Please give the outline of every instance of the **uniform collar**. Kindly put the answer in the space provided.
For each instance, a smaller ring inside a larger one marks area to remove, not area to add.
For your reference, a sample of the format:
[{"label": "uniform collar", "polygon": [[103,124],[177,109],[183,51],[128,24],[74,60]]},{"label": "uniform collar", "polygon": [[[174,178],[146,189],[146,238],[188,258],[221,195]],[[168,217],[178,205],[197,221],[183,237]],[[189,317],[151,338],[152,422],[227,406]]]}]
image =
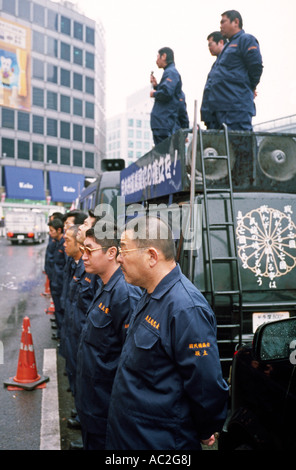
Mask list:
[{"label": "uniform collar", "polygon": [[107,283],[103,287],[102,285],[103,290],[108,291],[112,290],[112,289],[120,277],[124,276],[123,275],[120,265],[118,268],[113,274]]},{"label": "uniform collar", "polygon": [[237,38],[242,34],[244,33],[244,30],[242,29],[239,31],[229,39],[229,42],[231,42]]},{"label": "uniform collar", "polygon": [[177,263],[176,267],[165,276],[156,287],[152,293],[151,293],[150,297],[156,299],[160,299],[181,277],[181,270],[178,263]]}]

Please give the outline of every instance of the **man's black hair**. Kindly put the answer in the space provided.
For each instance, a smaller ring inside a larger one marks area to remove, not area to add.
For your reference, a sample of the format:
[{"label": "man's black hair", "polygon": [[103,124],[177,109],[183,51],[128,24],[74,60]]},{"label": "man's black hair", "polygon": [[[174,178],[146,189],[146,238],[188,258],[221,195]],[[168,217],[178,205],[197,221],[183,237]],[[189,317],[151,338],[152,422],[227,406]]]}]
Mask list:
[{"label": "man's black hair", "polygon": [[63,221],[59,218],[55,218],[57,219],[53,219],[52,221],[48,222],[48,226],[52,226],[55,230],[61,229],[63,232],[64,225]]},{"label": "man's black hair", "polygon": [[158,54],[159,52],[160,56],[164,54],[165,52],[166,56],[166,60],[167,64],[174,63],[174,53],[172,49],[168,47],[164,47],[160,49],[159,48]]},{"label": "man's black hair", "polygon": [[225,38],[220,31],[216,31],[212,32],[212,33],[208,35],[207,40],[208,40],[212,37],[214,42],[218,44],[219,42],[219,41],[223,40],[224,44],[226,42]]},{"label": "man's black hair", "polygon": [[239,27],[241,30],[243,26],[243,22],[241,14],[238,11],[234,10],[228,10],[228,11],[223,12],[221,16],[227,16],[232,23],[236,18],[239,20]]},{"label": "man's black hair", "polygon": [[74,217],[74,224],[82,224],[87,217],[87,216],[84,212],[77,210],[73,210],[68,212],[64,215],[64,222],[66,222],[67,218],[72,217]]}]

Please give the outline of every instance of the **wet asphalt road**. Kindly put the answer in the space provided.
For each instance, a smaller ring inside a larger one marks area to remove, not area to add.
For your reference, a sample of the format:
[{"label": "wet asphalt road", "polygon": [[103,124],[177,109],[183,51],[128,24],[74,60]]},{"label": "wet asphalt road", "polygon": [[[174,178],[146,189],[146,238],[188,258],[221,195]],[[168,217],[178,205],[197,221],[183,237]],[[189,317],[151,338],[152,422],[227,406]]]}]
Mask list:
[{"label": "wet asphalt road", "polygon": [[[52,339],[53,330],[51,320],[52,316],[44,312],[50,305],[50,299],[41,295],[45,286],[45,276],[43,272],[46,243],[39,245],[20,245],[12,246],[6,239],[0,238],[0,344],[3,348],[4,353],[2,358],[0,352],[0,379],[1,383],[17,374],[23,319],[27,315],[30,320],[33,344],[38,374],[43,375],[43,369],[45,350],[53,351],[56,358],[57,392],[53,409],[57,409],[56,415],[59,426],[59,438],[55,437],[55,444],[58,440],[58,447],[51,448],[50,437],[45,438],[45,445],[49,446],[49,450],[69,450],[71,441],[77,441],[82,440],[80,430],[72,430],[66,425],[74,406],[74,400],[68,389],[68,381],[64,373],[65,367],[64,360],[58,352],[57,341]],[[41,435],[41,423],[44,422],[43,415],[42,389],[36,389],[32,391],[15,390],[10,392],[3,384],[0,388],[0,450],[43,450]],[[52,386],[53,377],[49,376],[49,381],[46,385],[47,390]],[[216,450],[215,446],[205,450]],[[72,459],[76,454],[71,452]],[[49,406],[49,416],[51,411]]]},{"label": "wet asphalt road", "polygon": [[[30,320],[35,356],[38,374],[43,375],[43,362],[45,349],[57,351],[57,342],[52,339],[51,316],[45,313],[45,309],[49,306],[50,300],[40,295],[44,290],[45,277],[43,273],[44,258],[46,243],[39,245],[22,245],[12,246],[6,239],[0,238],[0,257],[1,261],[0,276],[0,344],[2,348],[2,354],[0,354],[0,379],[2,384],[0,388],[0,450],[40,450],[40,439],[42,396],[42,389],[36,389],[30,392],[21,390],[11,391],[4,386],[3,382],[17,373],[23,318],[27,315]],[[67,450],[71,440],[80,438],[80,431],[72,431],[67,426],[67,420],[74,405],[73,398],[67,390],[68,386],[67,379],[64,374],[64,359],[56,352],[59,396],[58,403],[60,430],[61,434],[60,443],[61,450]]]}]

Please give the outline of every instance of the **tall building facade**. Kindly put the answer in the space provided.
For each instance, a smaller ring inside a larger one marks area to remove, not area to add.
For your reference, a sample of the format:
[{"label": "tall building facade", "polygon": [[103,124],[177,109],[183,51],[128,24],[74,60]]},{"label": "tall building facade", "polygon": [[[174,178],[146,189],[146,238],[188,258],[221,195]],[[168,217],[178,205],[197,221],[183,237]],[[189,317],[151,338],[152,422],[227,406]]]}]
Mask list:
[{"label": "tall building facade", "polygon": [[150,126],[150,115],[153,103],[149,95],[149,87],[140,90],[129,96],[127,99],[125,112],[117,115],[107,120],[107,150],[106,152],[107,158],[121,158],[125,160],[126,167],[128,166],[149,151],[153,146],[153,138]]},{"label": "tall building facade", "polygon": [[[72,202],[84,187],[85,178],[95,177],[100,169],[100,160],[105,156],[106,144],[105,105],[105,43],[103,26],[79,12],[75,6],[65,1],[55,2],[48,0],[0,0],[0,119],[1,191],[6,193],[6,198],[25,199],[43,199],[47,197],[56,202]],[[43,188],[43,193],[37,190],[37,186]]]}]

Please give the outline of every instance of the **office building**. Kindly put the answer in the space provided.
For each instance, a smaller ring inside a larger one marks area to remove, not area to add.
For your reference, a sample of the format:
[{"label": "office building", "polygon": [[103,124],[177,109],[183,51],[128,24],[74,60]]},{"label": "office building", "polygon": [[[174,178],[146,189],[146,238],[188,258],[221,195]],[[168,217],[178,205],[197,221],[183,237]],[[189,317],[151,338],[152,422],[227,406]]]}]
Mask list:
[{"label": "office building", "polygon": [[106,146],[105,113],[105,47],[103,26],[79,12],[73,4],[65,1],[55,2],[47,0],[0,0],[0,136],[1,174],[0,189],[6,193],[6,199],[28,199],[43,200],[47,198],[54,202],[71,203],[84,187],[85,178],[94,178],[100,170],[100,161],[105,155]]},{"label": "office building", "polygon": [[149,151],[153,146],[153,138],[150,126],[150,115],[153,103],[152,99],[149,96],[150,87],[139,90],[127,98],[125,112],[117,115],[107,120],[107,158],[121,158],[125,160],[125,165],[128,166]]}]

